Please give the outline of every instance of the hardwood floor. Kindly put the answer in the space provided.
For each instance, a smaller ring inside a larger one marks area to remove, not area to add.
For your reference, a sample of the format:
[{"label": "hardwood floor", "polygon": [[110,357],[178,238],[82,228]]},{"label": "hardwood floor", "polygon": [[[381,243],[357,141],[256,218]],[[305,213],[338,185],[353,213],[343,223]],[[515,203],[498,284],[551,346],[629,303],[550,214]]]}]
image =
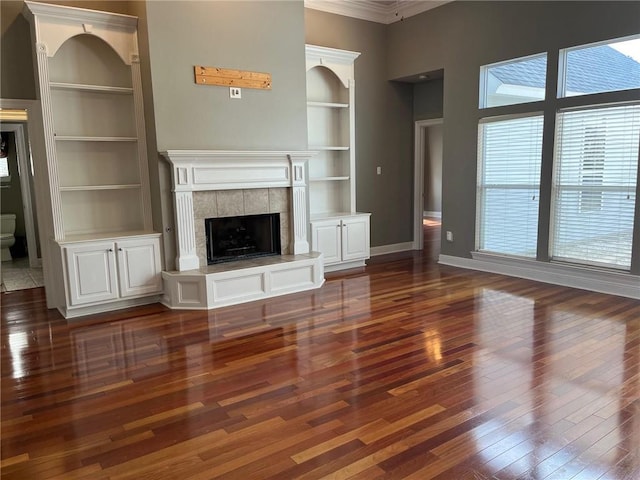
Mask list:
[{"label": "hardwood floor", "polygon": [[514,479],[640,479],[640,301],[436,265],[430,249],[372,259],[366,270],[330,275],[323,289],[206,312],[171,311],[156,305],[69,323],[45,307],[42,289],[3,293],[2,300],[2,471],[2,479],[275,479]]}]

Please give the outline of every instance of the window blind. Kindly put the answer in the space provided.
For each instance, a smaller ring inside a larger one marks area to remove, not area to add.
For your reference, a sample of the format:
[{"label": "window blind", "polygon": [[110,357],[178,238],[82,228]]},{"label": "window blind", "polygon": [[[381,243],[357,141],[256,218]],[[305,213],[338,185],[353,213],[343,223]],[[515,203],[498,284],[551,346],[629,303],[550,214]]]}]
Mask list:
[{"label": "window blind", "polygon": [[624,269],[629,270],[631,262],[632,239],[640,138],[640,105],[627,105],[568,111],[562,111],[557,114],[551,238],[551,252],[554,260]]},{"label": "window blind", "polygon": [[536,257],[543,119],[541,113],[518,118],[499,119],[483,119],[479,126],[477,201],[477,250],[527,257]]}]

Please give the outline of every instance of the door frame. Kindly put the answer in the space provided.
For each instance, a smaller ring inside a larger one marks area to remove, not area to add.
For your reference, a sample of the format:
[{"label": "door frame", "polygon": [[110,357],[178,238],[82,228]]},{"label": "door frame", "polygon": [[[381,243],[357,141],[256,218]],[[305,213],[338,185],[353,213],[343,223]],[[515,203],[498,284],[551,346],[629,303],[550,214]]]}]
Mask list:
[{"label": "door frame", "polygon": [[25,124],[21,123],[2,123],[0,129],[3,132],[10,132],[14,134],[18,162],[20,186],[26,237],[29,262],[30,268],[36,268],[41,266],[41,259],[37,254],[37,244],[35,232],[35,226],[33,210],[32,193],[30,183],[31,171],[30,150],[26,142],[24,131]]},{"label": "door frame", "polygon": [[438,118],[434,119],[422,120],[415,121],[414,126],[414,196],[413,235],[412,250],[422,250],[424,246],[423,222],[424,202],[424,177],[425,167],[424,163],[425,153],[427,147],[426,134],[428,127],[438,125],[442,125],[444,122],[443,118]]}]

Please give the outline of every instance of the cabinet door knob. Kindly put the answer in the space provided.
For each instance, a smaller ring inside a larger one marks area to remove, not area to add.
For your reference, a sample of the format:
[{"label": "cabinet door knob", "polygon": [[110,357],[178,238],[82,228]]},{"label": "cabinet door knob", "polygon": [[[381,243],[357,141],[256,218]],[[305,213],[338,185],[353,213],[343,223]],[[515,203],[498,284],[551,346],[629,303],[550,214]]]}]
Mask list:
[{"label": "cabinet door knob", "polygon": [[114,249],[110,248],[109,247],[108,252],[113,252],[113,250]]},{"label": "cabinet door knob", "polygon": [[124,250],[120,247],[119,246],[118,251],[122,251]]}]

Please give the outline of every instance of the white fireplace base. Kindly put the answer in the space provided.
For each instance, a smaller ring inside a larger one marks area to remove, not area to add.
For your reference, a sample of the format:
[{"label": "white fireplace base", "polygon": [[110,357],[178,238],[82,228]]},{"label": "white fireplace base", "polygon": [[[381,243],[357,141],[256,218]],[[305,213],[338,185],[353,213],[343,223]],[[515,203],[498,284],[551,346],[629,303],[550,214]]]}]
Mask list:
[{"label": "white fireplace base", "polygon": [[163,272],[164,294],[162,303],[173,309],[210,309],[297,292],[318,288],[324,283],[324,274],[322,254],[315,252],[307,254],[273,256],[218,264],[200,268],[195,270]]}]

